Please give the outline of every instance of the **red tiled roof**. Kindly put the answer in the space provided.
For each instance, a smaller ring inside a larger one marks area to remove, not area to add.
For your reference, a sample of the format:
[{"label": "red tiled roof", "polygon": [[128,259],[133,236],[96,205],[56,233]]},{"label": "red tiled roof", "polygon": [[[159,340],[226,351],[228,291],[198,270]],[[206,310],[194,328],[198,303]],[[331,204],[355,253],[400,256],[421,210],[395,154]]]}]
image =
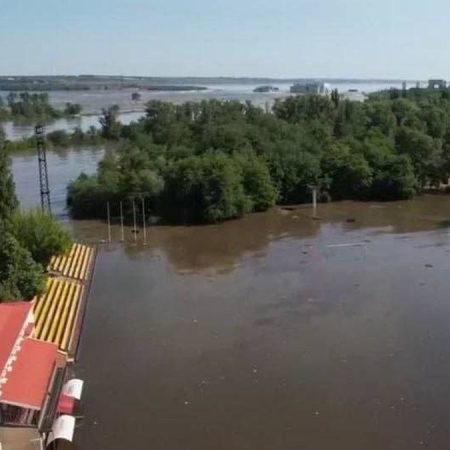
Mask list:
[{"label": "red tiled roof", "polygon": [[14,303],[0,303],[0,373],[1,373],[11,353],[13,347],[26,320],[32,306],[32,304],[28,302],[18,302]]},{"label": "red tiled roof", "polygon": [[1,387],[0,402],[3,402],[37,410],[41,409],[50,384],[55,365],[58,349],[55,344],[40,341],[30,338],[26,338],[23,342],[21,348],[17,354],[17,359],[11,363],[12,370],[6,374],[7,380]]}]

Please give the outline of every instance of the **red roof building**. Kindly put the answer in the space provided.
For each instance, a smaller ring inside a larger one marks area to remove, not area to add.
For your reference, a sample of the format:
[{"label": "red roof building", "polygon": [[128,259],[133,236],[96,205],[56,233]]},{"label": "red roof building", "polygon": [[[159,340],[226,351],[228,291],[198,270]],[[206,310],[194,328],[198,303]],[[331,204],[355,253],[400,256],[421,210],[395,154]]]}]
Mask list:
[{"label": "red roof building", "polygon": [[28,302],[0,303],[0,423],[7,423],[19,425],[37,425],[39,418],[39,412],[43,409],[51,390],[57,367],[58,348],[55,344],[39,341],[30,337],[33,330],[33,324],[32,303]]},{"label": "red roof building", "polygon": [[42,342],[29,338],[25,338],[22,343],[15,360],[11,365],[11,372],[6,374],[6,380],[1,389],[0,398],[0,402],[35,410],[40,410],[46,397],[55,368],[55,364],[57,356],[58,348],[55,344]]},{"label": "red roof building", "polygon": [[[41,437],[42,442],[58,439],[72,440],[75,418],[66,414],[71,414],[76,399],[80,399],[83,381],[76,379],[66,380],[66,355],[60,352],[56,344],[39,340],[32,337],[34,332],[34,320],[31,302],[0,303],[0,431],[4,436],[5,429],[10,434],[22,427],[35,428]],[[0,432],[0,448],[2,447],[2,436]]]},{"label": "red roof building", "polygon": [[11,352],[18,338],[22,331],[25,333],[27,324],[31,322],[32,318],[31,310],[32,304],[28,302],[19,302],[15,303],[4,303],[0,304],[0,375],[2,372],[11,354]]}]

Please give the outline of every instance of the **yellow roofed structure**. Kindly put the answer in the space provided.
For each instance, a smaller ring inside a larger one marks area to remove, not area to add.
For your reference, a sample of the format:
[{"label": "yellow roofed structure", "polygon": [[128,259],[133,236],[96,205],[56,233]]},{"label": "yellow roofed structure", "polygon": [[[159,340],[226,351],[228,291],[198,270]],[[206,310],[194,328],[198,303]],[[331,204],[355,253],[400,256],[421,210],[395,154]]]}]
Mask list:
[{"label": "yellow roofed structure", "polygon": [[34,336],[37,339],[56,344],[63,352],[69,352],[73,340],[76,333],[84,287],[79,283],[62,279],[53,278],[49,278],[47,284],[45,293],[34,300],[33,312],[35,317]]},{"label": "yellow roofed structure", "polygon": [[37,339],[56,344],[61,351],[73,356],[76,350],[85,304],[85,293],[88,288],[91,271],[96,251],[90,246],[74,243],[71,248],[66,254],[52,257],[48,269],[49,275],[44,293],[34,299],[33,311],[35,320],[33,335]]},{"label": "yellow roofed structure", "polygon": [[52,257],[48,269],[49,272],[77,280],[86,281],[89,276],[89,270],[94,254],[94,250],[92,247],[76,243],[74,243],[69,252],[64,255]]}]

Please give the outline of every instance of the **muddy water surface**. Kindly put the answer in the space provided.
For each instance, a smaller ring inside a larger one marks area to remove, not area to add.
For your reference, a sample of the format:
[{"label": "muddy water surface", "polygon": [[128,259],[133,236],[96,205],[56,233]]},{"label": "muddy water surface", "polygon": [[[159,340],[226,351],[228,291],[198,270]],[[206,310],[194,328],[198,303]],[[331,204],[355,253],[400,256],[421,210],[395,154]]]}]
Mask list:
[{"label": "muddy water surface", "polygon": [[[79,370],[87,382],[83,405],[85,417],[76,434],[79,449],[226,450],[377,450],[448,449],[450,445],[450,282],[449,197],[427,196],[414,201],[391,204],[338,203],[319,207],[320,220],[313,220],[309,208],[292,211],[276,210],[216,226],[198,227],[151,228],[148,245],[134,244],[127,229],[127,245],[115,244],[100,249],[81,348]],[[104,225],[78,224],[79,237],[95,238],[105,232]],[[113,238],[118,241],[119,230],[113,229]]]}]

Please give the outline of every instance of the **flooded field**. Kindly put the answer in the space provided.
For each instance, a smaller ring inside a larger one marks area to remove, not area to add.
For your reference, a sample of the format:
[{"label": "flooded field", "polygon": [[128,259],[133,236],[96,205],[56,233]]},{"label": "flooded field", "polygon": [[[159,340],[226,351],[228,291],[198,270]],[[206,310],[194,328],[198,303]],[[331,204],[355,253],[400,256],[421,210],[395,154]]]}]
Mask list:
[{"label": "flooded field", "polygon": [[[344,202],[318,206],[318,221],[307,206],[291,211],[279,209],[215,226],[197,227],[150,227],[147,246],[142,245],[142,232],[134,244],[130,230],[126,230],[126,244],[119,244],[120,230],[113,228],[113,244],[100,247],[76,372],[87,381],[82,406],[83,419],[75,434],[77,448],[84,450],[302,450],[409,450],[426,448],[436,450],[450,449],[450,325],[450,196],[426,196],[407,202],[385,204]],[[77,239],[96,240],[106,237],[106,225],[93,222],[73,223]],[[14,159],[16,181],[22,201],[27,195],[21,185],[31,177],[32,166]],[[66,176],[74,177],[79,166],[95,168],[94,160],[69,159]]]}]

